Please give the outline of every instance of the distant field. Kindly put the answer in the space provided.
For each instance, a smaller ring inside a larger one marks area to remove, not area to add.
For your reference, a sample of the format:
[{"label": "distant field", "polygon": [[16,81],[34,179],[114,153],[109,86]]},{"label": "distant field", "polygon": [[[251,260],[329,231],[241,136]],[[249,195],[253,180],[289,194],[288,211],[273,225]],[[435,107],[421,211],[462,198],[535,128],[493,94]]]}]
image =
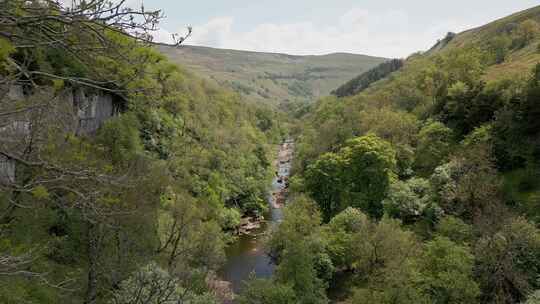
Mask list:
[{"label": "distant field", "polygon": [[283,54],[265,53],[219,49],[205,47],[185,46],[178,48],[159,46],[160,51],[176,62],[192,70],[200,76],[211,79],[222,85],[229,87],[253,100],[276,104],[298,101],[311,101],[323,96],[329,95],[330,92],[357,75],[362,73],[388,59],[378,57],[341,53],[317,56],[295,56]]}]

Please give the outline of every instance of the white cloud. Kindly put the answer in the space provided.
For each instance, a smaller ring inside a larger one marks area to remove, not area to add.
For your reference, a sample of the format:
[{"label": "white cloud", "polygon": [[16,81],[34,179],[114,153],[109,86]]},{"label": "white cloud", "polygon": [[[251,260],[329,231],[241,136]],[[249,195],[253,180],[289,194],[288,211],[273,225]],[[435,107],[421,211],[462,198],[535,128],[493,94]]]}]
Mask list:
[{"label": "white cloud", "polygon": [[[257,51],[278,52],[303,55],[310,54],[323,54],[335,52],[348,52],[390,57],[403,57],[419,50],[424,50],[435,43],[436,39],[441,38],[449,31],[463,30],[467,27],[457,20],[450,20],[442,21],[437,24],[427,24],[422,27],[413,27],[410,18],[404,11],[371,12],[358,8],[353,8],[336,20],[335,24],[319,25],[312,22],[286,23],[279,24],[269,23],[260,24],[247,31],[239,31],[234,29],[235,21],[233,17],[220,17],[212,19],[205,24],[194,27],[193,35],[188,44],[225,48]],[[160,34],[157,38],[160,42],[168,40],[159,40],[165,35]]]}]

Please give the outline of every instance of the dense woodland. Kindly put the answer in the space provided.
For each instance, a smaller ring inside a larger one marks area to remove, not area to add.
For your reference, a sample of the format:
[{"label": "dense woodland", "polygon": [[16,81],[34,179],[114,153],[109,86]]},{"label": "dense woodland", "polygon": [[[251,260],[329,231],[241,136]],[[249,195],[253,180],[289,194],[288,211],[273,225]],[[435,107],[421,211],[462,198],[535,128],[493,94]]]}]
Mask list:
[{"label": "dense woodland", "polygon": [[[242,304],[386,303],[390,304],[447,303],[540,304],[540,11],[538,7],[465,33],[454,35],[428,52],[385,63],[340,88],[347,91],[286,113],[268,105],[258,104],[201,79],[166,58],[155,49],[150,35],[162,17],[160,12],[126,9],[123,2],[87,1],[65,8],[55,1],[8,0],[0,3],[0,162],[15,168],[13,178],[0,178],[0,303],[100,303],[129,304],[186,303],[193,304],[220,303],[214,281],[242,216],[257,216],[267,211],[267,188],[273,173],[274,146],[292,133],[297,145],[289,202],[284,211],[284,220],[267,237],[267,251],[277,265],[273,278],[250,280],[235,302]],[[113,96],[117,111],[94,132],[79,133],[80,108],[65,101],[75,91]],[[190,28],[184,37],[176,36],[177,48],[192,33]]]},{"label": "dense woodland", "polygon": [[346,83],[335,90],[331,92],[331,94],[340,97],[344,97],[356,95],[367,88],[373,83],[380,80],[385,78],[392,73],[400,69],[403,65],[403,61],[399,59],[393,59],[388,61],[387,61],[380,64],[367,72],[362,74]]}]

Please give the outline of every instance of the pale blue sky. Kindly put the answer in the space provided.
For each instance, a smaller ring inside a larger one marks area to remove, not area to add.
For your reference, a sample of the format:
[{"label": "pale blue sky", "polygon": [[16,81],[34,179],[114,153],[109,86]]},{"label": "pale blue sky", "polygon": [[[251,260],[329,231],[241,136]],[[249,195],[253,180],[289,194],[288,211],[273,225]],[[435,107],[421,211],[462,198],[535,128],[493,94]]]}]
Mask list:
[{"label": "pale blue sky", "polygon": [[[169,32],[179,32],[187,25],[192,25],[194,29],[193,36],[188,43],[215,47],[299,54],[321,54],[333,52],[349,52],[391,57],[404,57],[415,51],[424,50],[449,31],[458,32],[540,4],[538,0],[454,0],[450,1],[434,0],[282,0],[205,0],[185,1],[163,0],[145,0],[145,6],[162,9],[168,18],[162,23],[161,40],[166,40]],[[131,0],[133,4],[141,0]]]}]

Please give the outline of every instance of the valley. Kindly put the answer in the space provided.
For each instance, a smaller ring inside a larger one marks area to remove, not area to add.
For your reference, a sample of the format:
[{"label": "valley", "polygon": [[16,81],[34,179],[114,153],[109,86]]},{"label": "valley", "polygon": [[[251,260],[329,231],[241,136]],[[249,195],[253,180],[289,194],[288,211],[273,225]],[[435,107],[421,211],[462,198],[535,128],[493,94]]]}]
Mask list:
[{"label": "valley", "polygon": [[[235,46],[250,36],[253,44],[260,39],[312,48],[309,31],[320,28],[308,22],[292,26],[250,25],[248,18],[229,28],[189,27],[183,37],[175,34],[168,44],[156,40],[165,15],[158,9],[130,7],[129,1],[72,1],[72,5],[52,0],[28,1],[10,0],[0,2],[0,303],[137,304],[540,304],[540,6],[532,7],[461,32],[449,32],[428,49],[394,59],[339,52],[308,56],[193,46],[189,40],[222,42],[244,26],[255,32],[279,27],[281,36],[244,34]],[[387,6],[388,16],[350,8],[338,19],[323,18],[320,35],[344,37],[352,41],[374,32],[382,36],[366,41],[384,51],[384,36],[408,44],[384,27],[392,21],[407,20],[401,30],[420,35],[416,20],[405,18]],[[394,5],[426,22],[434,22],[411,3]],[[325,5],[300,0],[302,11],[332,13]],[[449,12],[438,11],[438,27],[453,19]],[[357,44],[330,38],[337,51]],[[237,11],[206,2],[219,13]],[[252,3],[236,13],[268,3]],[[490,2],[485,11],[496,11],[496,2]],[[298,18],[280,10],[280,18]]]}]

